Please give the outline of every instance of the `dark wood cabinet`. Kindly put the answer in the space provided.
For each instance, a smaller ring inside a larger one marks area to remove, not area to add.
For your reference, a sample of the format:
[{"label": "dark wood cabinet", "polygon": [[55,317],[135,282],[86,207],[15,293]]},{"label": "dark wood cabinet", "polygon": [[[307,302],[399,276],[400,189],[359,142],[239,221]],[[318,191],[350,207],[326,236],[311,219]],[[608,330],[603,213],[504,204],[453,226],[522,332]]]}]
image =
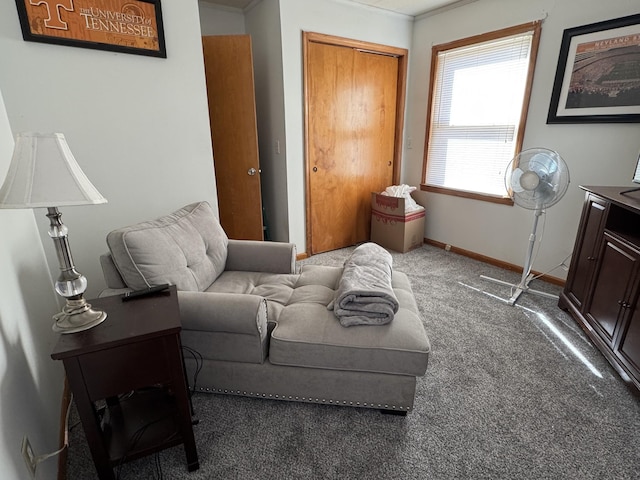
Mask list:
[{"label": "dark wood cabinet", "polygon": [[640,372],[640,309],[635,308],[630,319],[627,327],[621,336],[619,348],[619,354],[621,360],[630,371]]},{"label": "dark wood cabinet", "polygon": [[584,207],[581,222],[574,252],[574,259],[571,265],[572,270],[574,270],[573,275],[570,274],[566,284],[566,294],[577,307],[582,307],[587,291],[596,263],[598,243],[598,236],[603,228],[603,222],[605,215],[606,204],[595,198],[588,197]]},{"label": "dark wood cabinet", "polygon": [[640,294],[640,191],[622,196],[623,187],[580,187],[587,192],[570,268],[565,288],[560,297],[559,306],[571,313],[596,345],[623,378],[640,393]]},{"label": "dark wood cabinet", "polygon": [[599,256],[600,260],[597,265],[590,297],[585,313],[592,326],[597,328],[603,340],[613,347],[623,322],[626,311],[624,307],[630,294],[627,290],[632,287],[636,276],[639,257],[635,251],[606,232],[605,231]]}]

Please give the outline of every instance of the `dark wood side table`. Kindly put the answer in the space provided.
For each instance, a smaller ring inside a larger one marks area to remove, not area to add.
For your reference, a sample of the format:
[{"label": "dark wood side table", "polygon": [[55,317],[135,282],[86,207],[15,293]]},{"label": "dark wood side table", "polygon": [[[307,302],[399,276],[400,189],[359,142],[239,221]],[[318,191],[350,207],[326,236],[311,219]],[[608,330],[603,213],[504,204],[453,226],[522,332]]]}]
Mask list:
[{"label": "dark wood side table", "polygon": [[[90,300],[93,306],[107,312],[107,318],[102,324],[83,332],[61,335],[51,355],[54,360],[62,360],[100,480],[115,480],[113,467],[172,446],[184,444],[188,471],[199,469],[197,452],[191,422],[191,411],[180,340],[181,323],[176,289],[172,286],[168,291],[123,302],[120,295]],[[106,405],[101,413],[96,403],[103,400]]]}]

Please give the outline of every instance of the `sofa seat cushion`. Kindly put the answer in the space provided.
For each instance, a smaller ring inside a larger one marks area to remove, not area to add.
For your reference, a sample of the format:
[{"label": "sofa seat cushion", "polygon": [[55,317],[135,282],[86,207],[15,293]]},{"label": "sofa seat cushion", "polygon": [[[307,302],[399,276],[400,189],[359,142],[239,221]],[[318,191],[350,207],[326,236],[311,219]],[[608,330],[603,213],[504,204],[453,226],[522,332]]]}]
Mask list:
[{"label": "sofa seat cushion", "polygon": [[180,291],[203,291],[212,284],[223,271],[226,263],[228,238],[219,223],[210,205],[206,202],[199,202],[184,207],[173,213],[154,220],[140,223],[110,232],[107,237],[107,243],[117,269],[127,286],[135,290],[166,283],[175,284]]},{"label": "sofa seat cushion", "polygon": [[430,345],[420,318],[408,279],[403,273],[394,272],[392,285],[399,301],[399,310],[392,321],[385,325],[363,325],[346,328],[341,325],[333,312],[320,303],[308,303],[302,302],[292,303],[282,309],[271,337],[269,352],[270,363],[281,365],[292,365],[309,367],[411,375],[419,376],[424,374],[426,370]]},{"label": "sofa seat cushion", "polygon": [[268,330],[272,330],[275,325],[275,321],[278,317],[283,307],[289,300],[293,291],[298,275],[292,274],[268,274],[257,272],[225,271],[207,290],[207,292],[241,294],[254,294],[262,296],[267,300],[267,321],[270,325]]},{"label": "sofa seat cushion", "polygon": [[268,321],[273,324],[277,321],[283,309],[290,305],[301,303],[314,303],[326,307],[333,299],[337,285],[342,271],[342,267],[310,266],[302,266],[301,274],[273,274],[257,272],[226,271],[206,290],[210,292],[223,293],[250,294],[264,297],[268,303]]},{"label": "sofa seat cushion", "polygon": [[279,303],[286,304],[289,300],[297,281],[299,275],[295,274],[277,274],[257,272],[231,271],[225,271],[220,276],[206,291],[221,293],[252,294],[261,295],[268,299]]},{"label": "sofa seat cushion", "polygon": [[276,365],[334,369],[412,375],[421,375],[425,373],[430,346],[422,324],[408,278],[403,273],[393,272],[392,286],[399,302],[399,310],[392,321],[385,325],[343,327],[332,310],[326,308],[334,298],[342,271],[342,267],[304,265],[299,274],[268,274],[257,272],[225,271],[207,291],[213,292],[260,295],[267,300],[267,319],[270,324],[271,336],[269,348],[269,361]]}]

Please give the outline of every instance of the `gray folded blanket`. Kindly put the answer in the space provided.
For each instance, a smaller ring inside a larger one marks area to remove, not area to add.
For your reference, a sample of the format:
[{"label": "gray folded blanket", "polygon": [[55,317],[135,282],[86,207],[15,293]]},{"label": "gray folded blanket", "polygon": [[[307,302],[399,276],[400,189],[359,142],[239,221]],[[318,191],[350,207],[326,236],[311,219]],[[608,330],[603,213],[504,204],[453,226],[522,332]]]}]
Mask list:
[{"label": "gray folded blanket", "polygon": [[354,325],[382,325],[391,322],[398,309],[398,301],[393,291],[391,282],[392,274],[392,257],[386,250],[374,243],[366,243],[357,247],[345,262],[343,272],[339,282],[334,301],[327,308],[332,309],[342,325],[346,327]]}]

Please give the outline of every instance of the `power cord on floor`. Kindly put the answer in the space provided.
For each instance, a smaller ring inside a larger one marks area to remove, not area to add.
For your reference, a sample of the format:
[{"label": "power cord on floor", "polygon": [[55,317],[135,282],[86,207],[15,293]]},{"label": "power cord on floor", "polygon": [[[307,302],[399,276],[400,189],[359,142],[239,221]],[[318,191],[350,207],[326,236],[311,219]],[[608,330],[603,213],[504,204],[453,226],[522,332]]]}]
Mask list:
[{"label": "power cord on floor", "polygon": [[[203,366],[203,358],[202,354],[193,348],[189,347],[182,346],[182,349],[191,354],[196,364],[193,380],[193,385],[191,389],[188,389],[189,393],[189,400],[192,418],[196,416],[195,411],[193,404],[193,395],[196,390],[197,379],[200,372]],[[199,423],[199,419],[195,418],[196,419],[192,419],[192,425],[196,425]]]},{"label": "power cord on floor", "polygon": [[36,470],[38,465],[44,461],[50,458],[58,455],[68,448],[69,444],[69,420],[71,409],[73,402],[73,396],[74,395],[70,394],[69,401],[65,417],[64,428],[64,439],[63,446],[59,449],[53,452],[44,454],[37,456],[33,459],[34,471]]},{"label": "power cord on floor", "polygon": [[158,474],[158,480],[162,480],[163,476],[162,465],[160,460],[160,456],[159,452],[156,452],[155,457],[155,461],[156,471]]},{"label": "power cord on floor", "polygon": [[203,367],[203,355],[195,349],[183,345],[182,349],[191,355],[196,363],[196,367],[193,378],[193,384],[190,390],[190,395],[194,394],[196,390],[197,379],[201,370]]},{"label": "power cord on floor", "polygon": [[[144,435],[148,428],[155,424],[164,421],[172,415],[164,415],[147,423],[134,432],[132,436],[128,447],[126,451],[130,452],[134,450]],[[121,480],[122,470],[123,466],[127,461],[127,454],[124,454],[116,467],[116,480]],[[156,469],[156,473],[158,473],[160,480],[162,480],[163,476],[158,452],[156,455],[155,461]],[[175,432],[160,443],[168,442],[178,434]]]},{"label": "power cord on floor", "polygon": [[570,267],[565,263],[572,255],[572,253],[569,253],[560,263],[544,272],[532,277],[532,280],[534,280],[542,277],[547,275],[558,268],[563,268],[567,269]]}]

